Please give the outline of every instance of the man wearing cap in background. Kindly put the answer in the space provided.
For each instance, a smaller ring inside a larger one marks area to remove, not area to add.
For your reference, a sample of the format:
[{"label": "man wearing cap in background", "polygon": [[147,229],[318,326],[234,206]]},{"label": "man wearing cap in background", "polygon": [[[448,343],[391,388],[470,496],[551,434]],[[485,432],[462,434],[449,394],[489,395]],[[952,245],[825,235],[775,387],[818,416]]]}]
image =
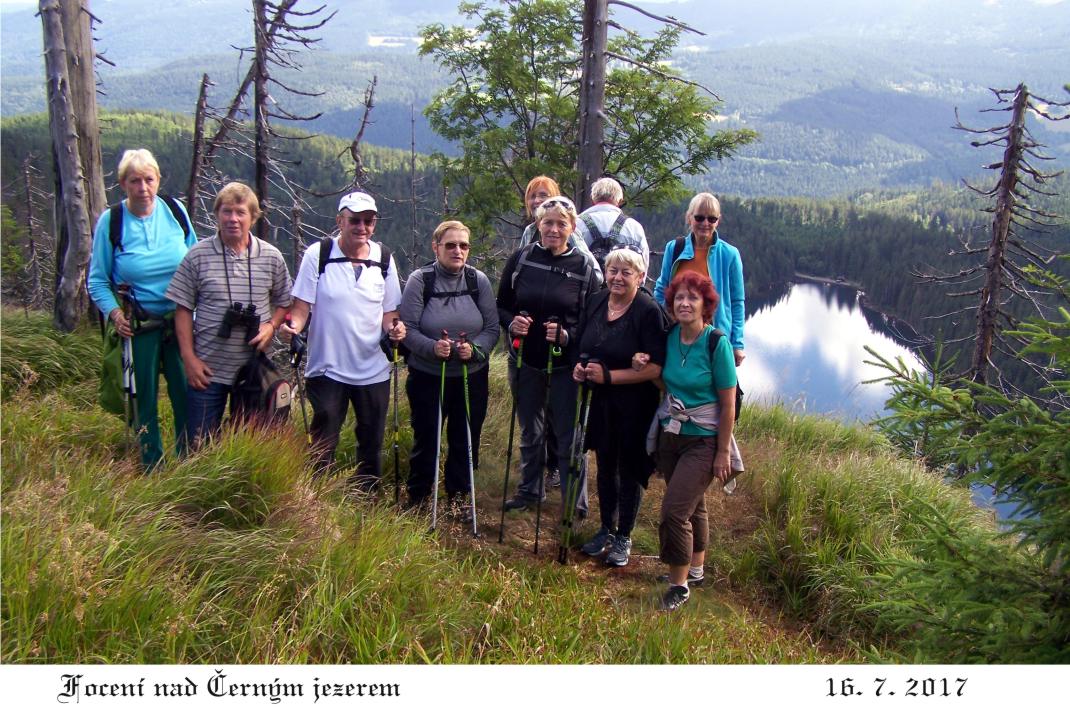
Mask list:
[{"label": "man wearing cap in background", "polygon": [[282,327],[286,334],[300,333],[309,322],[310,312],[315,311],[309,328],[306,388],[314,413],[310,429],[313,442],[313,456],[316,473],[321,474],[332,465],[341,427],[351,403],[355,412],[358,468],[350,483],[366,494],[376,490],[382,471],[381,453],[389,405],[390,364],[379,345],[384,335],[396,342],[406,337],[404,323],[396,320],[402,296],[397,268],[388,247],[372,240],[378,218],[376,203],[369,194],[357,191],[341,197],[337,214],[338,237],[324,239],[306,249],[294,286],[290,325]]}]

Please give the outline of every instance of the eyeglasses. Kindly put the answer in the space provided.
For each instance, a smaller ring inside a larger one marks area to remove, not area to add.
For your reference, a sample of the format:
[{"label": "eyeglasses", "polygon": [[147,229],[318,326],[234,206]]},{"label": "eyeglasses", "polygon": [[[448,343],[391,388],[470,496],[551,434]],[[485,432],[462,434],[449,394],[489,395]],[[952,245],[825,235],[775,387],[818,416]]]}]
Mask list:
[{"label": "eyeglasses", "polygon": [[462,251],[470,251],[470,243],[447,242],[439,244],[447,251],[451,251],[459,249]]},{"label": "eyeglasses", "polygon": [[704,222],[715,223],[719,220],[719,216],[693,215],[692,218],[696,223],[702,223]]},{"label": "eyeglasses", "polygon": [[575,206],[572,201],[564,197],[553,197],[545,201],[540,205],[540,209],[547,209],[555,207],[561,207],[569,211],[575,212]]},{"label": "eyeglasses", "polygon": [[350,216],[346,221],[351,225],[356,226],[362,224],[366,226],[374,226],[377,220],[377,216],[368,217]]}]

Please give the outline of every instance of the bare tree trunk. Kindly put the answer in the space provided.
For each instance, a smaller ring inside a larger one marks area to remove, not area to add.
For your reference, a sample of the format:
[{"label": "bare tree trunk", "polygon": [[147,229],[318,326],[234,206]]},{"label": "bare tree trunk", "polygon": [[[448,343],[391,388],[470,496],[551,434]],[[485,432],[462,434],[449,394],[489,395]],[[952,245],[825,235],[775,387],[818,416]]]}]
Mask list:
[{"label": "bare tree trunk", "polygon": [[92,239],[86,198],[85,177],[80,153],[76,119],[72,100],[60,6],[59,0],[41,0],[39,7],[43,25],[46,72],[53,151],[62,195],[56,198],[62,201],[62,213],[66,220],[67,240],[62,253],[57,252],[57,287],[54,308],[54,325],[61,331],[73,331],[78,323],[81,310],[79,305],[84,294],[84,279]]},{"label": "bare tree trunk", "polygon": [[90,225],[94,225],[96,220],[108,205],[104,179],[96,96],[95,55],[92,40],[91,15],[89,11],[89,0],[60,0],[60,7],[72,104],[77,130],[79,151],[85,175],[88,216]]},{"label": "bare tree trunk", "polygon": [[577,158],[577,169],[578,177],[574,199],[578,209],[583,210],[590,205],[590,185],[602,175],[604,168],[604,109],[606,70],[606,50],[608,34],[608,0],[585,0],[583,20],[582,70],[579,103],[579,150]]},{"label": "bare tree trunk", "polygon": [[203,151],[205,113],[207,105],[207,88],[210,84],[208,74],[203,74],[195,113],[195,118],[190,176],[186,194],[187,210],[191,224],[195,224],[198,205],[198,197],[199,185],[204,164]]},{"label": "bare tree trunk", "polygon": [[996,194],[996,206],[992,226],[992,238],[988,249],[985,267],[985,279],[976,316],[977,333],[969,376],[975,383],[987,383],[989,361],[996,331],[1007,242],[1016,202],[1016,187],[1023,154],[1023,138],[1025,117],[1029,95],[1025,84],[1020,84],[1016,90],[1007,136],[1007,144],[1004,155],[1000,181]]},{"label": "bare tree trunk", "polygon": [[410,256],[410,273],[414,272],[417,268],[419,249],[419,239],[417,221],[416,180],[415,162],[416,158],[415,139],[415,118],[414,105],[410,104],[411,149],[410,154],[410,191],[412,226],[412,242]]},{"label": "bare tree trunk", "polygon": [[296,275],[300,265],[301,252],[300,248],[303,247],[302,228],[302,210],[299,205],[295,203],[292,208],[291,216],[292,230],[292,243],[291,247],[292,255],[292,274]]},{"label": "bare tree trunk", "polygon": [[255,190],[259,199],[262,215],[256,226],[256,234],[263,238],[268,234],[268,213],[270,206],[268,191],[268,175],[270,168],[270,144],[268,106],[268,84],[267,53],[269,45],[266,5],[266,0],[253,0],[255,36],[254,80],[255,158]]},{"label": "bare tree trunk", "polygon": [[25,186],[26,222],[28,241],[27,250],[30,285],[28,298],[25,302],[27,307],[36,304],[40,298],[42,287],[40,257],[38,249],[37,222],[34,215],[33,180],[30,166],[31,158],[27,157],[23,163],[22,169]]}]

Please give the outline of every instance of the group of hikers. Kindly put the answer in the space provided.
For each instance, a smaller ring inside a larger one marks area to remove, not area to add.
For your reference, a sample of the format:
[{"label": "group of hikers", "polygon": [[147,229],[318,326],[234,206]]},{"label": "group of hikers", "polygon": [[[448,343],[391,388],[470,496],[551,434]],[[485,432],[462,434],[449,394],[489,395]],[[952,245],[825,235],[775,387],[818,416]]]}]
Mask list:
[{"label": "group of hikers", "polygon": [[[118,165],[118,181],[127,198],[103,213],[96,226],[88,282],[90,297],[130,348],[141,463],[150,472],[164,457],[156,410],[159,375],[164,375],[174,416],[176,451],[182,456],[219,432],[228,400],[235,425],[235,382],[244,366],[282,338],[297,356],[307,351],[304,389],[313,413],[308,429],[313,473],[329,472],[350,403],[354,410],[357,467],[348,480],[353,491],[374,494],[379,487],[393,373],[396,417],[398,358],[405,358],[412,438],[405,507],[437,515],[440,470],[450,513],[476,527],[474,477],[489,394],[487,360],[501,340],[508,350],[508,377],[513,401],[502,512],[537,510],[536,547],[542,504],[550,487],[561,487],[563,534],[588,513],[586,451],[595,451],[600,530],[579,549],[618,568],[630,562],[632,532],[649,477],[657,470],[666,481],[659,522],[660,558],[668,567],[660,607],[672,611],[687,601],[691,587],[701,584],[709,531],[704,493],[714,483],[730,493],[743,466],[733,431],[738,401],[736,369],[743,361],[744,288],[740,252],[719,237],[720,204],[709,192],[695,195],[686,212],[687,235],[668,243],[653,294],[644,287],[651,253],[642,225],[622,212],[623,190],[614,178],[601,178],[591,186],[592,206],[580,213],[551,177],[539,176],[529,182],[523,199],[530,222],[503,268],[496,293],[488,276],[470,264],[470,230],[458,220],[445,220],[431,234],[435,260],[409,275],[403,286],[390,249],[373,239],[380,212],[373,197],[359,190],[343,196],[338,203],[337,234],[308,246],[293,282],[279,250],[250,233],[261,212],[256,194],[244,183],[229,183],[215,196],[216,235],[198,241],[182,203],[159,193],[160,169],[149,150],[126,150]],[[520,479],[510,498],[508,483],[514,424],[519,424]],[[443,422],[447,443],[445,465],[439,469]]]}]

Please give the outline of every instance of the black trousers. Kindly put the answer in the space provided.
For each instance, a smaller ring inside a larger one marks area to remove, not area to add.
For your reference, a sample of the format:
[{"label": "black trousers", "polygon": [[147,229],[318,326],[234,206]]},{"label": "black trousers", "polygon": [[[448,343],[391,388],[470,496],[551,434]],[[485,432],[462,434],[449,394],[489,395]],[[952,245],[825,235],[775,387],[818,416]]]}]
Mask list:
[{"label": "black trousers", "polygon": [[[407,488],[410,500],[420,500],[432,495],[436,454],[440,377],[410,368],[406,384],[406,392],[410,403],[411,421],[414,439],[409,464],[410,471]],[[467,494],[470,488],[468,465],[465,406],[462,376],[446,376],[443,417],[445,423],[448,452],[445,463],[445,488],[448,496]],[[485,367],[469,373],[468,380],[473,467],[478,467],[478,459],[480,436],[487,409],[489,369]]]},{"label": "black trousers", "polygon": [[310,427],[313,444],[313,459],[316,474],[324,473],[333,463],[340,432],[348,411],[349,405],[353,406],[355,417],[356,452],[358,463],[357,474],[368,481],[368,485],[373,487],[377,484],[382,472],[382,450],[390,396],[390,380],[363,386],[348,385],[323,375],[306,379],[306,386],[308,397],[313,409],[313,417]]},{"label": "black trousers", "polygon": [[598,469],[596,480],[601,522],[603,527],[621,537],[629,537],[634,526],[642,499],[642,487],[631,471],[642,466],[629,459],[625,445],[618,440],[610,442],[606,447],[596,450]]}]

